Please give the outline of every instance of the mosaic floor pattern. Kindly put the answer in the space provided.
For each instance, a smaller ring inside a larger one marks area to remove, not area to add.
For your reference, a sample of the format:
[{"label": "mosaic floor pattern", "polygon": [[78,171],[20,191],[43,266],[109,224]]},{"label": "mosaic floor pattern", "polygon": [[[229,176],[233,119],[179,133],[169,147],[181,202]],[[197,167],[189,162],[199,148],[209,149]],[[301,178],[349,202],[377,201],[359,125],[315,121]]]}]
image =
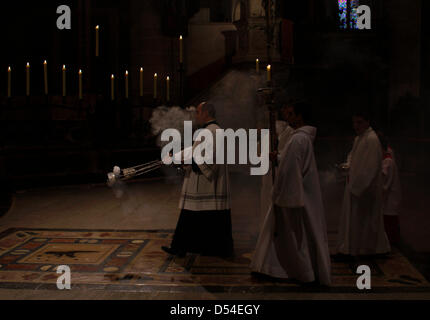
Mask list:
[{"label": "mosaic floor pattern", "polygon": [[[33,229],[7,229],[0,234],[0,288],[17,289],[47,289],[57,290],[56,282],[59,275],[55,272],[58,265],[70,265],[72,288],[114,290],[136,292],[241,292],[245,293],[284,292],[302,292],[308,290],[323,290],[333,293],[343,293],[358,292],[356,281],[358,276],[355,272],[356,265],[343,262],[332,262],[333,287],[326,289],[320,289],[304,287],[290,282],[277,282],[255,278],[250,274],[249,265],[256,239],[248,234],[234,234],[236,257],[226,259],[189,254],[182,259],[165,254],[160,247],[164,245],[169,245],[172,234],[171,230],[144,231],[84,230]],[[372,269],[372,291],[396,293],[407,292],[430,292],[430,284],[397,249],[386,258],[374,259],[365,262]],[[334,240],[336,236],[331,234],[329,238]]]}]

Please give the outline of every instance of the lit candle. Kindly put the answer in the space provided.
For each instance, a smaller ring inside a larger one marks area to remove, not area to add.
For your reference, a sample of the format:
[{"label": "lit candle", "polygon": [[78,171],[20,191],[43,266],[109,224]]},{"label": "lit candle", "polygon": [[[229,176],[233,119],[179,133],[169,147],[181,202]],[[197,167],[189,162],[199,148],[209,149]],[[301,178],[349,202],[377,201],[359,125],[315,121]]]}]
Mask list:
[{"label": "lit candle", "polygon": [[114,78],[115,80],[113,73],[111,76],[111,100],[114,100],[115,99],[114,88]]},{"label": "lit candle", "polygon": [[62,94],[64,98],[66,95],[66,67],[67,66],[63,65],[62,70]]},{"label": "lit candle", "polygon": [[259,71],[259,60],[257,57],[256,62],[256,72],[258,75]]},{"label": "lit candle", "polygon": [[44,70],[44,91],[45,95],[48,95],[48,78],[47,65],[47,61],[45,60],[43,64]]},{"label": "lit candle", "polygon": [[154,99],[157,99],[157,77],[158,77],[156,72],[154,75]]},{"label": "lit candle", "polygon": [[167,76],[166,81],[166,100],[169,101],[170,101],[170,78],[171,77]]},{"label": "lit candle", "polygon": [[26,96],[29,96],[30,94],[30,66],[29,62],[27,62],[26,69]]},{"label": "lit candle", "polygon": [[180,59],[180,63],[183,63],[183,39],[182,34],[179,38],[179,49],[180,53],[179,51],[180,56],[179,61]]},{"label": "lit candle", "polygon": [[8,98],[12,97],[11,96],[11,68],[9,65],[8,70]]},{"label": "lit candle", "polygon": [[96,40],[95,49],[95,56],[98,57],[99,55],[99,26],[98,24],[95,28],[95,36]]},{"label": "lit candle", "polygon": [[82,70],[80,69],[78,74],[79,86],[79,99],[82,100],[83,98],[82,82]]},{"label": "lit candle", "polygon": [[139,89],[140,97],[143,97],[143,69],[141,66],[139,76]]},{"label": "lit candle", "polygon": [[128,72],[126,69],[125,76],[125,96],[127,100],[129,97],[129,83],[128,76]]},{"label": "lit candle", "polygon": [[267,68],[267,81],[270,82],[271,80],[271,65],[268,65]]}]

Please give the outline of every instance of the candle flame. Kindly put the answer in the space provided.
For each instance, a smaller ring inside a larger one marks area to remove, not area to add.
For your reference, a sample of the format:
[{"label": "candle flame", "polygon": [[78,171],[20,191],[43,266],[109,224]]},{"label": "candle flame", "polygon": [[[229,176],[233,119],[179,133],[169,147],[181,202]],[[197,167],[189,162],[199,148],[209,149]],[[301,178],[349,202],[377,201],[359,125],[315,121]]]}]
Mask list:
[{"label": "candle flame", "polygon": [[157,77],[157,73],[155,73],[154,76],[155,79]]},{"label": "candle flame", "polygon": [[141,72],[143,72],[143,68],[141,66],[140,71]]},{"label": "candle flame", "polygon": [[259,59],[257,57],[256,62],[259,62]]},{"label": "candle flame", "polygon": [[96,25],[95,29],[98,30],[99,29],[99,25]]},{"label": "candle flame", "polygon": [[180,36],[180,40],[184,39],[183,38],[181,34]]},{"label": "candle flame", "polygon": [[66,70],[66,66],[64,65],[63,64],[62,70]]},{"label": "candle flame", "polygon": [[43,64],[45,64],[46,66],[47,62],[45,59]]},{"label": "candle flame", "polygon": [[114,79],[114,74],[112,74],[111,77],[111,79]]},{"label": "candle flame", "polygon": [[11,71],[11,67],[9,65],[8,69],[9,73]]},{"label": "candle flame", "polygon": [[126,69],[125,74],[126,75],[128,75],[128,71]]},{"label": "candle flame", "polygon": [[168,75],[166,79],[169,81],[170,79],[170,77]]},{"label": "candle flame", "polygon": [[271,65],[268,65],[267,68],[267,70],[270,70],[271,69]]},{"label": "candle flame", "polygon": [[28,61],[26,66],[29,67],[30,67],[30,65]]},{"label": "candle flame", "polygon": [[79,70],[79,74],[82,74],[82,70],[80,68]]}]

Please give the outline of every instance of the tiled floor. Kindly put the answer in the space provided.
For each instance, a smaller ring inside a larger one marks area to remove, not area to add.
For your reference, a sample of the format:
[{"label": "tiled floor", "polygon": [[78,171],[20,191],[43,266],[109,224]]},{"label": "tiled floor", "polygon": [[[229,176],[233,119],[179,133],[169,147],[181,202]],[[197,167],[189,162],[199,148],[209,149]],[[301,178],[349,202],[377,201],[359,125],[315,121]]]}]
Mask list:
[{"label": "tiled floor", "polygon": [[[233,202],[232,215],[236,252],[234,259],[222,259],[190,255],[182,259],[170,257],[162,252],[159,246],[168,244],[178,216],[177,202],[180,189],[180,180],[174,178],[131,183],[127,185],[122,196],[118,199],[112,190],[104,186],[80,186],[27,191],[16,194],[11,209],[0,221],[0,299],[11,299],[202,299],[222,298],[227,299],[253,298],[264,299],[339,299],[346,298],[351,299],[430,298],[430,285],[423,275],[396,249],[388,259],[369,261],[374,277],[372,293],[363,295],[355,287],[354,266],[346,263],[333,262],[333,287],[328,290],[303,288],[293,283],[281,283],[253,278],[249,272],[248,265],[256,239],[261,216],[259,212],[259,179],[236,174],[231,177]],[[67,292],[56,289],[56,267],[60,264],[70,264],[72,272],[72,290]],[[338,212],[333,208],[326,210],[330,239],[334,241]]]}]

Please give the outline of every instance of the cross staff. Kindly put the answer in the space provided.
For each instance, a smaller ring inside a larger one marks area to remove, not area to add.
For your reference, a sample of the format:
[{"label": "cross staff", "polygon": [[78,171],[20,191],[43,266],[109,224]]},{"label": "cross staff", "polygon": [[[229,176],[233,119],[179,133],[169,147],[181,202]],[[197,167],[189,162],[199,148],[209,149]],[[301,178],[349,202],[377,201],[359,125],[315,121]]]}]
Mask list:
[{"label": "cross staff", "polygon": [[[267,87],[258,89],[258,92],[261,92],[265,94],[266,102],[265,102],[269,109],[270,113],[270,153],[277,152],[278,148],[276,130],[276,108],[273,100],[274,96],[273,88],[271,81],[267,81]],[[275,181],[276,174],[275,169],[277,163],[276,159],[271,160],[272,164],[272,178],[273,184]]]}]

